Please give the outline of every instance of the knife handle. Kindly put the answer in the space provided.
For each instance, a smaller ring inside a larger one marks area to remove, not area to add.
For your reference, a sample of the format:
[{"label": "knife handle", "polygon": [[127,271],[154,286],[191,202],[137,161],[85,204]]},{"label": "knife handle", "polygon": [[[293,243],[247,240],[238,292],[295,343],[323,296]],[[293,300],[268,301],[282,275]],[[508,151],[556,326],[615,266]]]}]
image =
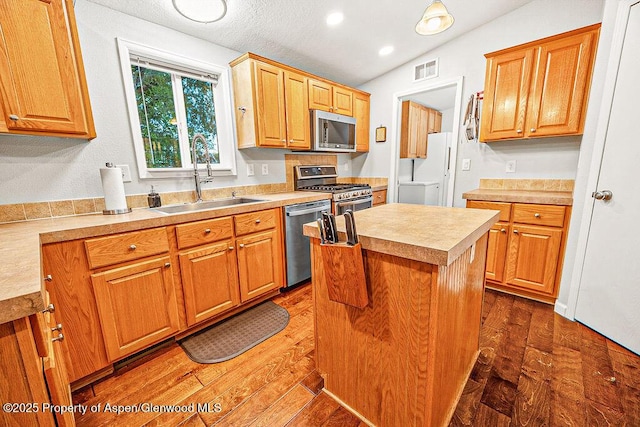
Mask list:
[{"label": "knife handle", "polygon": [[322,244],[325,244],[326,242],[326,238],[322,219],[318,218],[317,220],[317,224],[318,226],[320,239]]}]

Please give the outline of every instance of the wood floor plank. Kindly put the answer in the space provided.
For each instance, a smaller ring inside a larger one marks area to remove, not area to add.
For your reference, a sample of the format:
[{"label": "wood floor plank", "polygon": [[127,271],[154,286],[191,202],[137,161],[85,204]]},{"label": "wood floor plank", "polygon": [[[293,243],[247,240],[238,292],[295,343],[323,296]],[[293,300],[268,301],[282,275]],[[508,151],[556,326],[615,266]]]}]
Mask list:
[{"label": "wood floor plank", "polygon": [[552,353],[553,347],[554,316],[554,312],[550,310],[548,305],[541,303],[535,303],[531,318],[531,326],[527,341],[527,345],[547,353]]},{"label": "wood floor plank", "polygon": [[494,360],[493,370],[496,376],[506,381],[517,384],[519,378],[531,322],[532,309],[531,305],[527,305],[522,299],[518,299],[513,302],[512,309],[506,324],[505,334],[499,347]]},{"label": "wood floor plank", "polygon": [[537,381],[549,381],[553,373],[553,358],[551,354],[539,350],[531,347],[527,347],[523,358],[522,369],[522,373]]},{"label": "wood floor plank", "polygon": [[[193,414],[193,415],[183,422],[177,425],[179,427],[207,427],[205,423],[202,420],[197,413]],[[176,425],[176,424],[164,424],[167,425]]]},{"label": "wood floor plank", "polygon": [[513,409],[512,422],[512,426],[548,426],[550,419],[550,410],[551,396],[550,383],[542,379],[537,379],[524,372],[523,372],[518,383],[517,393]]},{"label": "wood floor plank", "polygon": [[618,393],[618,385],[616,381],[608,351],[605,337],[586,327],[581,325],[580,327],[582,343],[581,351],[582,355],[583,380],[585,397],[589,400],[601,404],[618,412],[623,411]]},{"label": "wood floor plank", "polygon": [[322,427],[357,427],[361,424],[361,420],[346,409],[340,406],[334,411],[322,425]]},{"label": "wood floor plank", "polygon": [[283,426],[308,404],[314,398],[314,394],[310,392],[307,388],[300,384],[292,388],[277,401],[266,410],[259,415],[251,425],[255,427],[262,427]]},{"label": "wood floor plank", "polygon": [[510,314],[514,301],[514,297],[507,294],[497,294],[496,299],[484,321],[483,326],[499,330],[504,329],[510,316]]},{"label": "wood floor plank", "polygon": [[480,404],[475,420],[473,425],[480,427],[507,427],[511,425],[511,418],[483,404]]},{"label": "wood floor plank", "polygon": [[480,402],[492,409],[503,414],[509,418],[511,418],[513,414],[513,405],[514,405],[517,393],[517,384],[509,381],[496,374],[495,370],[493,370],[485,386]]},{"label": "wood floor plank", "polygon": [[467,381],[449,425],[453,427],[469,426],[473,425],[474,418],[478,409],[484,388],[484,385],[471,379]]},{"label": "wood floor plank", "polygon": [[[621,402],[627,425],[634,426],[640,426],[640,358],[627,350],[615,345],[619,348],[614,347],[614,350],[609,351],[616,380],[618,384],[620,392]],[[611,349],[609,345],[612,342],[608,341],[608,348]],[[618,348],[624,350],[619,352]]]},{"label": "wood floor plank", "polygon": [[321,392],[293,418],[286,424],[286,427],[316,427],[322,425],[329,417],[340,405],[325,393]]},{"label": "wood floor plank", "polygon": [[579,325],[578,323],[569,320],[559,315],[555,315],[554,320],[553,333],[554,347],[561,346],[569,348],[573,350],[580,351],[581,347],[581,337]]},{"label": "wood floor plank", "polygon": [[600,427],[605,426],[616,427],[625,425],[624,416],[622,413],[593,401],[587,401],[586,408],[587,406],[587,424],[585,425]]},{"label": "wood floor plank", "polygon": [[550,425],[555,426],[565,426],[580,427],[586,425],[586,412],[584,392],[582,376],[582,357],[580,352],[564,346],[559,345],[554,347],[552,356],[553,366],[553,373],[551,377],[551,398],[552,400],[550,418]]},{"label": "wood floor plank", "polygon": [[304,386],[311,391],[314,395],[318,395],[321,391],[324,386],[324,378],[315,370],[307,376],[301,383]]}]

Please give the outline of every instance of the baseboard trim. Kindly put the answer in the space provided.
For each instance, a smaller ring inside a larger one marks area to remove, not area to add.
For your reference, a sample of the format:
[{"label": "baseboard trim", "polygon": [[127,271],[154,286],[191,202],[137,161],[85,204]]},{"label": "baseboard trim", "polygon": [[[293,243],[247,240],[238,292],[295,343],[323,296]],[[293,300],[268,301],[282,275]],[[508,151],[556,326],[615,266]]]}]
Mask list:
[{"label": "baseboard trim", "polygon": [[[556,301],[554,305],[554,311],[558,314],[566,318],[568,318],[567,316],[567,312],[568,308],[566,304]],[[568,320],[572,320],[574,319],[570,319]]]}]

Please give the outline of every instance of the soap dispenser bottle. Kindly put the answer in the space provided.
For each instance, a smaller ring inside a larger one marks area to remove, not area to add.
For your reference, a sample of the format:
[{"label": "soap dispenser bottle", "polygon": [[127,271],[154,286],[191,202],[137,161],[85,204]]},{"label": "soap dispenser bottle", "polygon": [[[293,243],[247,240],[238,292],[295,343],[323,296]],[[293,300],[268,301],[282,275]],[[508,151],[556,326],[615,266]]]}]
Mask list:
[{"label": "soap dispenser bottle", "polygon": [[161,200],[160,196],[154,189],[153,185],[152,184],[150,193],[148,195],[148,204],[150,208],[154,208],[161,207]]}]

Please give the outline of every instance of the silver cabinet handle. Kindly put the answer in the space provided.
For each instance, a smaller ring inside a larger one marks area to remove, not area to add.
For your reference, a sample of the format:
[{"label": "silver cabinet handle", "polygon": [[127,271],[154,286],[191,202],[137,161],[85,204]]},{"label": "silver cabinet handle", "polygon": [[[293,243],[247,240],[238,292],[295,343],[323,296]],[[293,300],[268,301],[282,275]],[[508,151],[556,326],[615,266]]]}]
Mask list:
[{"label": "silver cabinet handle", "polygon": [[500,231],[502,233],[506,233],[506,229],[505,228],[501,228]]},{"label": "silver cabinet handle", "polygon": [[55,307],[53,303],[49,303],[46,308],[41,312],[45,313],[47,312],[51,313],[55,312]]},{"label": "silver cabinet handle", "polygon": [[59,341],[63,341],[64,340],[64,336],[61,332],[57,337],[54,337],[50,340],[53,342]]},{"label": "silver cabinet handle", "polygon": [[242,243],[240,244],[239,245],[240,248],[244,248],[245,246],[246,245]]},{"label": "silver cabinet handle", "polygon": [[137,246],[135,244],[131,244],[129,247],[129,250],[133,251],[137,249]]},{"label": "silver cabinet handle", "polygon": [[592,197],[596,199],[597,200],[602,200],[607,201],[612,199],[613,193],[609,190],[603,190],[601,191],[597,191],[592,193]]},{"label": "silver cabinet handle", "polygon": [[257,224],[258,224],[262,221],[260,219],[256,219],[255,222]]},{"label": "silver cabinet handle", "polygon": [[166,262],[164,265],[165,268],[167,268],[171,267],[171,263],[170,262]]},{"label": "silver cabinet handle", "polygon": [[294,141],[294,139],[290,139],[289,142],[289,143],[293,143]]},{"label": "silver cabinet handle", "polygon": [[515,234],[519,234],[519,231],[517,230],[513,230],[514,235]]},{"label": "silver cabinet handle", "polygon": [[58,323],[55,327],[51,328],[51,332],[60,331],[64,328],[63,327],[61,323]]},{"label": "silver cabinet handle", "polygon": [[531,128],[530,131],[531,133],[535,133],[536,131],[536,129],[535,128]]},{"label": "silver cabinet handle", "polygon": [[48,275],[44,277],[44,280],[48,282],[51,282],[52,280],[52,275]]},{"label": "silver cabinet handle", "polygon": [[536,213],[535,212],[534,217],[539,218],[542,216],[538,213]]},{"label": "silver cabinet handle", "polygon": [[9,117],[9,119],[13,121],[17,121],[20,120],[19,116],[18,116],[14,114],[10,114]]},{"label": "silver cabinet handle", "polygon": [[204,231],[205,234],[209,234],[211,233],[211,229],[210,228],[206,228]]},{"label": "silver cabinet handle", "polygon": [[230,251],[234,250],[234,246],[229,246],[228,249]]},{"label": "silver cabinet handle", "polygon": [[521,129],[517,129],[516,132],[518,133],[522,133],[522,130]]},{"label": "silver cabinet handle", "polygon": [[286,143],[286,139],[282,139],[281,141]]}]

